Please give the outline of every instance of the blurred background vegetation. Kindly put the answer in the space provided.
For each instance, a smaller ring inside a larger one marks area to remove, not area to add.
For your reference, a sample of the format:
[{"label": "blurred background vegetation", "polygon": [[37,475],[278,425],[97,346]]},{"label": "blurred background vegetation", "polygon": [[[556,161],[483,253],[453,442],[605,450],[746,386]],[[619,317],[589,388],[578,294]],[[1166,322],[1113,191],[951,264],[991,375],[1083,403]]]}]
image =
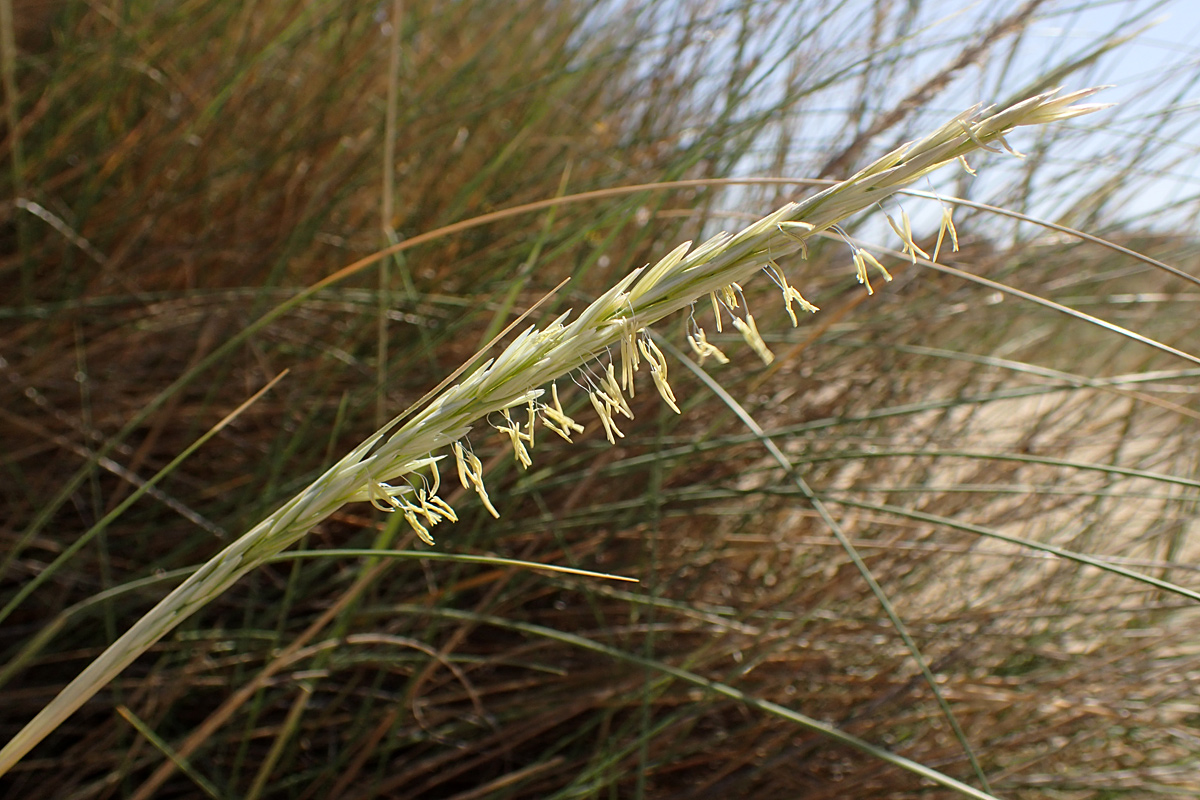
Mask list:
[{"label": "blurred background vegetation", "polygon": [[[888,257],[896,281],[866,296],[838,239],[781,266],[822,312],[791,328],[767,279],[745,288],[776,362],[765,369],[737,336],[714,337],[734,363],[708,367],[797,467],[787,474],[714,392],[682,366],[671,368],[682,417],[643,391],[615,448],[594,421],[573,446],[541,436],[529,472],[515,470],[506,441],[479,427],[471,440],[502,518],[494,521],[471,495],[450,493],[462,521],[436,530],[441,553],[488,554],[623,573],[640,584],[615,584],[472,563],[336,556],[334,548],[419,548],[406,526],[366,505],[344,508],[300,545],[312,557],[280,562],[245,579],[145,655],[2,780],[4,796],[25,798],[946,797],[913,775],[813,733],[752,700],[772,700],[925,764],[1006,798],[1133,798],[1200,794],[1200,648],[1196,599],[1029,546],[1076,552],[1197,592],[1199,364],[1062,312],[1059,303],[1196,355],[1198,285],[1110,247],[967,205],[955,214],[963,248],[941,262],[1050,301],[1043,305]],[[7,738],[176,581],[301,488],[335,458],[416,399],[568,275],[548,314],[579,306],[683,240],[733,228],[808,190],[801,180],[835,178],[972,105],[1125,78],[1112,111],[1012,137],[1027,159],[992,156],[936,180],[936,191],[1074,226],[1195,275],[1197,51],[1159,45],[1146,22],[1187,2],[805,0],[639,3],[610,0],[247,0],[243,3],[3,0],[5,118],[0,153],[0,737]],[[425,241],[295,304],[245,336],[246,329],[301,289],[384,247],[434,231]],[[285,367],[286,379],[181,464],[171,460]],[[834,533],[847,538],[905,625],[908,646]],[[931,250],[939,203],[902,199]],[[876,213],[846,233],[893,247]],[[113,516],[135,487],[170,465],[156,489]],[[482,222],[481,215],[558,197],[565,202]],[[715,179],[752,176],[794,180],[724,185]],[[658,332],[681,344],[683,319]]]}]

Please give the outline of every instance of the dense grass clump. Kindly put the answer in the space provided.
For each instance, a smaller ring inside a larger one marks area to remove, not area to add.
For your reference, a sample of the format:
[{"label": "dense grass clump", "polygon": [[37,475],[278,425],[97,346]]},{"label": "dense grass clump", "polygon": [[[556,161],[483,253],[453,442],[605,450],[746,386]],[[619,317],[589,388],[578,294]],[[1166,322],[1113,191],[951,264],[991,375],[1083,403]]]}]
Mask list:
[{"label": "dense grass clump", "polygon": [[[1188,168],[1174,142],[1189,113],[1195,67],[1175,66],[1124,107],[1009,135],[1022,160],[997,145],[923,184],[800,244],[805,228],[770,228],[779,275],[822,309],[793,328],[776,285],[761,276],[743,285],[737,313],[752,309],[764,360],[729,323],[718,333],[707,301],[661,322],[642,344],[665,352],[677,415],[643,369],[618,436],[607,436],[588,399],[620,344],[558,381],[563,412],[587,426],[570,444],[539,428],[528,470],[517,465],[498,410],[467,439],[497,519],[443,460],[441,497],[458,513],[430,550],[380,493],[333,511],[288,551],[211,597],[0,778],[19,797],[795,797],[899,797],[970,791],[980,797],[1139,797],[1199,791],[1196,620],[1198,294]],[[542,331],[570,307],[578,315],[632,270],[817,191],[806,180],[842,179],[985,97],[1003,107],[1056,86],[1101,83],[1152,5],[1127,2],[1109,31],[1096,32],[1101,9],[1034,0],[989,16],[946,17],[955,4],[476,2],[367,4],[262,0],[251,4],[50,4],[1,18],[6,111],[2,249],[0,571],[0,738],[6,743],[76,675],[194,569],[245,533],[503,332],[492,358],[520,333],[505,330],[527,308]],[[505,558],[632,576],[639,584],[514,568]],[[1081,33],[1047,58],[1027,47],[1051,27]],[[730,362],[683,351],[699,326]],[[871,271],[872,295],[854,277],[860,247],[889,272]]]}]

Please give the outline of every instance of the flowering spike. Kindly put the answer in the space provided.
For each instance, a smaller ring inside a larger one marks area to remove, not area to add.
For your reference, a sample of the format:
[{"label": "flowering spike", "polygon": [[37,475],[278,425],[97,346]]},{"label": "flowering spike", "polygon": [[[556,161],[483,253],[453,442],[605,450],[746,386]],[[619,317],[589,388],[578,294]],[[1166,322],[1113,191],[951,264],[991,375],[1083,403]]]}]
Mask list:
[{"label": "flowering spike", "polygon": [[499,514],[490,501],[482,480],[482,464],[474,453],[464,450],[460,442],[456,441],[452,444],[452,450],[455,456],[459,477],[464,489],[474,488],[484,505],[494,518],[499,518]]},{"label": "flowering spike", "polygon": [[623,395],[619,399],[611,395],[604,386],[608,381],[602,381],[601,386],[593,388],[593,391],[609,412],[611,417],[611,413],[614,409],[628,418],[633,419],[632,411],[625,405]]},{"label": "flowering spike", "polygon": [[[411,416],[401,415],[363,442],[298,494],[198,570],[108,648],[0,751],[0,773],[5,773],[52,730],[170,630],[233,585],[235,581],[295,542],[346,502],[373,499],[387,506],[404,508],[406,487],[385,487],[373,481],[409,475],[428,463],[421,456],[458,443],[468,433],[470,422],[537,398],[536,388],[570,372],[621,340],[621,319],[632,319],[640,329],[692,305],[698,297],[754,275],[775,246],[783,245],[781,231],[793,231],[803,239],[876,205],[948,162],[972,152],[979,143],[994,143],[1017,127],[1057,121],[1099,110],[1097,104],[1072,105],[1089,92],[1056,96],[1048,92],[999,111],[972,112],[961,119],[974,119],[965,134],[956,120],[799,203],[785,205],[771,217],[752,224],[736,235],[718,235],[688,254],[634,304],[629,297],[640,270],[627,275],[565,327],[558,323],[518,336],[507,349],[435,395]],[[460,475],[475,488],[490,513],[499,516],[483,488],[481,463],[459,447],[455,449]],[[748,312],[737,324],[749,342],[766,350]],[[904,237],[914,261],[917,251],[908,232]],[[600,407],[614,437],[609,409]],[[416,509],[408,509],[418,524]]]},{"label": "flowering spike", "polygon": [[1026,158],[1025,154],[1018,151],[1011,147],[1003,135],[998,135],[996,138],[1002,147],[1010,154],[1018,158]]}]

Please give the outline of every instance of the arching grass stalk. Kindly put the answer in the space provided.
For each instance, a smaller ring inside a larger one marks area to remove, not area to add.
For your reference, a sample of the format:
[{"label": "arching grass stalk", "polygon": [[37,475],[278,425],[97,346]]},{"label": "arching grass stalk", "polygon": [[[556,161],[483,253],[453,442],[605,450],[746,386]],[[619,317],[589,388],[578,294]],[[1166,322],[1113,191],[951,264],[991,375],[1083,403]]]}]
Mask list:
[{"label": "arching grass stalk", "polygon": [[[689,252],[690,242],[679,246],[654,266],[633,271],[569,322],[566,313],[543,328],[529,327],[499,355],[436,397],[410,419],[396,418],[355,448],[303,491],[209,561],[145,615],[74,679],[0,751],[1,775],[123,669],[178,624],[348,502],[365,501],[401,513],[421,537],[432,544],[429,527],[457,516],[439,496],[438,453],[450,447],[462,485],[474,489],[490,512],[496,514],[484,488],[481,464],[461,443],[475,421],[497,412],[505,418],[499,429],[509,435],[518,461],[527,466],[537,421],[567,439],[584,428],[564,413],[553,385],[548,398],[544,386],[583,367],[615,346],[620,347],[620,375],[612,362],[599,372],[585,370],[581,377],[610,441],[621,434],[613,414],[632,416],[624,394],[634,392],[634,376],[644,359],[662,399],[678,411],[667,377],[666,359],[645,333],[646,326],[709,296],[719,331],[727,318],[764,360],[771,359],[738,285],[764,268],[780,287],[789,313],[795,321],[793,302],[809,312],[818,310],[789,285],[775,259],[804,250],[806,238],[875,205],[935,169],[980,149],[1013,152],[1003,137],[1017,127],[1055,122],[1099,110],[1103,105],[1074,103],[1096,90],[1084,90],[1059,97],[1047,92],[1000,111],[969,109],[920,140],[898,148],[847,179],[802,202],[788,204],[735,234],[721,233]],[[887,271],[866,252],[855,248],[851,256],[860,280],[869,289],[868,264],[889,281]],[[699,356],[723,357],[694,322],[688,339]],[[893,225],[909,255],[924,254],[912,239],[907,217]],[[952,222],[944,216],[942,233],[953,232]],[[525,411],[523,421],[512,418],[514,407]]]}]

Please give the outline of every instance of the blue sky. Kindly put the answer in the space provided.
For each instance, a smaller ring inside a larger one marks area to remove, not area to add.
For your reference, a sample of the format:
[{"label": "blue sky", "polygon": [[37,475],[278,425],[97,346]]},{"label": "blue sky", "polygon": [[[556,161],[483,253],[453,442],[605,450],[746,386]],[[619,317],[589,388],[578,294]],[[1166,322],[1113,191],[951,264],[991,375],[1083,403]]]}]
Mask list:
[{"label": "blue sky", "polygon": [[[1109,2],[1054,2],[1050,0],[1010,54],[1007,42],[994,48],[988,69],[968,68],[940,95],[919,129],[979,102],[1001,102],[1036,78],[1086,52],[1114,31],[1149,26],[1146,31],[1061,81],[1067,90],[1112,84],[1094,100],[1118,104],[1111,111],[1065,123],[1079,135],[1053,153],[1053,169],[1042,169],[1041,203],[1029,212],[1052,218],[1127,165],[1131,154],[1144,145],[1147,151],[1137,157],[1137,178],[1105,215],[1112,224],[1196,225],[1190,209],[1200,195],[1200,0],[1113,0]],[[913,42],[930,43],[927,59],[917,43],[914,68],[897,77],[917,86],[945,64],[948,53],[956,52],[964,38],[978,34],[980,26],[1014,11],[1018,2],[965,2],[961,0],[929,0],[922,4],[924,26]],[[1021,168],[1014,160],[988,157],[988,169],[976,182],[976,198],[987,195],[986,187]],[[1015,147],[1036,145],[1038,133],[1022,131],[1012,136]],[[938,192],[963,186],[950,181],[936,181]],[[906,87],[896,86],[896,96],[903,96]],[[939,50],[938,42],[954,43]]]},{"label": "blue sky", "polygon": [[[1147,31],[1060,79],[1066,91],[1112,83],[1095,101],[1118,104],[1113,109],[1060,124],[1053,133],[1026,129],[1012,134],[1012,145],[1035,155],[1055,135],[1061,136],[1041,163],[987,154],[978,157],[979,178],[967,179],[951,168],[933,176],[932,188],[943,194],[962,194],[1012,207],[1012,187],[1025,181],[1025,164],[1034,163],[1030,207],[1017,209],[1053,220],[1105,197],[1100,218],[1083,223],[1099,234],[1108,226],[1197,227],[1196,208],[1200,208],[1200,0],[1047,0],[1019,36],[1007,34],[992,40],[986,57],[967,66],[902,123],[903,131],[889,130],[870,143],[869,154],[879,154],[896,144],[899,136],[918,136],[977,103],[990,104],[1022,99],[1034,91],[1036,79],[1083,57],[1116,32]],[[1023,0],[900,0],[882,5],[872,0],[760,0],[750,13],[763,15],[754,33],[762,74],[756,95],[739,97],[734,116],[746,118],[777,105],[793,67],[808,89],[792,117],[780,121],[788,137],[784,164],[768,139],[737,166],[740,174],[809,177],[856,134],[846,123],[856,104],[865,103],[868,121],[891,110],[980,39],[982,34],[1023,5]],[[730,56],[737,46],[742,4],[739,0],[676,0],[659,5],[664,36],[684,28],[678,18],[700,10],[708,19],[695,34],[695,46],[711,77],[697,83],[698,95],[714,99],[696,113],[701,122],[722,109]],[[896,42],[881,49],[873,37],[874,9],[888,8],[883,42]],[[730,208],[745,207],[746,190],[730,190],[725,198]],[[913,221],[924,221],[925,209],[913,203]],[[872,75],[865,90],[858,76]],[[935,225],[941,209],[931,209]],[[653,45],[647,63],[655,63]],[[704,135],[703,123],[693,133]]]}]

